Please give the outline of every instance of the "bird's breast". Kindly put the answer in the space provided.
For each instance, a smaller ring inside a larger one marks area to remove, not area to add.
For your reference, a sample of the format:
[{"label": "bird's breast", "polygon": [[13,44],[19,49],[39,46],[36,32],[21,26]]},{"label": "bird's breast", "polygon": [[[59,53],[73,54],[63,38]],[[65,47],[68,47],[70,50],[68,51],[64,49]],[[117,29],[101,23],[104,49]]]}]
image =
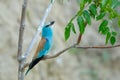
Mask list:
[{"label": "bird's breast", "polygon": [[40,50],[38,56],[38,58],[42,56],[47,54],[50,49],[52,45],[52,39],[47,39],[46,37],[46,41],[44,45],[43,49]]},{"label": "bird's breast", "polygon": [[52,44],[52,39],[47,39],[45,45],[46,49],[50,50],[49,49],[51,48]]}]

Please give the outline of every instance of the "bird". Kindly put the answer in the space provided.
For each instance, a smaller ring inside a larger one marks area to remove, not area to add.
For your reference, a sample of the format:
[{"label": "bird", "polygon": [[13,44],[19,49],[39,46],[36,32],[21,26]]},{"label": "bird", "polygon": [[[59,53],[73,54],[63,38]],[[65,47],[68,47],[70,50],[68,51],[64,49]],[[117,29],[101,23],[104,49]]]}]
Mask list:
[{"label": "bird", "polygon": [[42,60],[47,53],[48,53],[52,46],[53,37],[53,33],[51,25],[52,26],[55,22],[56,21],[51,21],[49,24],[45,25],[42,29],[42,36],[41,40],[40,40],[37,48],[34,55],[32,60],[30,64],[29,65],[28,69],[25,74],[26,76],[30,70],[41,60]]}]

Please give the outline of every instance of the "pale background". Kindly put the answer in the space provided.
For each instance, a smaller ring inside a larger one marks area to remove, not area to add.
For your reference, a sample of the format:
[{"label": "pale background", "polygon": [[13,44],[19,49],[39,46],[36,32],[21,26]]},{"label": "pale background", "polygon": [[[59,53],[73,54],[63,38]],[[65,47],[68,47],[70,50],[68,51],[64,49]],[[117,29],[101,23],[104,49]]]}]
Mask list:
[{"label": "pale background", "polygon": [[[99,49],[92,49],[88,50],[78,49],[73,49],[66,52],[60,56],[56,58],[50,60],[42,61],[35,67],[31,70],[29,74],[25,77],[25,80],[120,80],[120,48],[117,48],[113,49],[103,49],[105,50]],[[22,1],[24,0],[0,0],[0,80],[17,80],[17,69],[18,71],[17,53],[18,35],[19,29]],[[79,9],[79,4],[77,4],[76,0],[62,1],[55,0],[55,2],[47,20],[47,22],[52,21],[50,20],[55,20],[56,22],[54,26],[54,42],[53,47],[50,53],[48,55],[53,54],[61,50],[75,42],[77,40],[78,32],[75,36],[72,32],[70,39],[66,42],[65,43],[64,36],[64,29],[69,20],[72,18]],[[38,26],[41,20],[45,10],[49,4],[49,0],[28,0],[28,4],[26,14],[26,24],[24,36],[23,52],[25,52],[32,38],[35,33]],[[101,35],[97,32],[99,22],[93,22],[93,25],[89,26],[87,26],[85,33],[82,39],[81,44],[83,46],[104,45],[105,39],[105,37]],[[37,44],[39,40],[38,40],[33,49],[27,61],[30,62],[35,51]],[[120,37],[118,34],[118,38],[117,43],[119,43]],[[116,23],[112,22],[118,30]]]}]

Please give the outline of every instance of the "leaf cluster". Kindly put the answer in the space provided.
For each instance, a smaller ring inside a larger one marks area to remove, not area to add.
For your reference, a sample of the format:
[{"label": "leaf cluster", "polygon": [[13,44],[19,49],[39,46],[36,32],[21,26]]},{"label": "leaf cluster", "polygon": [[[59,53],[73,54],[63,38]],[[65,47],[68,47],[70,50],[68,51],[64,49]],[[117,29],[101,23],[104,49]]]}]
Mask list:
[{"label": "leaf cluster", "polygon": [[[117,23],[120,27],[120,15],[117,11],[116,8],[120,6],[120,1],[116,0],[80,0],[79,7],[80,7],[78,11],[73,18],[70,19],[72,20],[70,20],[65,28],[64,37],[65,35],[65,40],[68,40],[70,36],[71,32],[71,31],[76,34],[76,30],[75,27],[77,26],[74,26],[73,20],[77,20],[76,21],[78,25],[79,31],[80,34],[84,34],[86,25],[85,24],[91,25],[92,23],[92,19],[96,21],[100,21],[100,26],[99,24],[98,32],[103,35],[107,37],[106,38],[105,44],[108,44],[109,42],[113,45],[114,45],[116,41],[116,37],[117,33],[116,31],[112,31],[111,27],[110,26],[110,20],[116,19],[116,18],[118,19]],[[87,6],[87,10],[86,8]]]}]

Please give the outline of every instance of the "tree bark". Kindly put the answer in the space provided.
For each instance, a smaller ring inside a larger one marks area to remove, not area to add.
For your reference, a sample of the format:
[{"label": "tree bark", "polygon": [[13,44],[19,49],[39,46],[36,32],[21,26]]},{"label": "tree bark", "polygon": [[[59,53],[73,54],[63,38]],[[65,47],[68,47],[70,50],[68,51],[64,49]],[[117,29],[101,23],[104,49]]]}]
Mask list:
[{"label": "tree bark", "polygon": [[18,71],[18,80],[24,80],[24,73],[23,68],[22,70],[25,60],[22,60],[21,55],[22,57],[22,52],[23,38],[25,25],[25,15],[27,3],[27,0],[24,0],[23,4],[22,5],[21,19],[21,21],[19,31],[19,35],[18,48],[18,54],[17,54],[19,66]]}]

